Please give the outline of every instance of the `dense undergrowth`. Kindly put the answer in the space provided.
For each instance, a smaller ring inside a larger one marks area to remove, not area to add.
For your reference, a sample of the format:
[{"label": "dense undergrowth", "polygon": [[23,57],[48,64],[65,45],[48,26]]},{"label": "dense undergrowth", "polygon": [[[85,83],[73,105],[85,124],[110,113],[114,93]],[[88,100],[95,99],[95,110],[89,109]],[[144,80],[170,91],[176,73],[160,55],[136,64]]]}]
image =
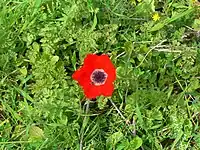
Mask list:
[{"label": "dense undergrowth", "polygon": [[[1,0],[0,7],[0,149],[10,150],[15,149],[56,149],[70,149],[101,150],[105,149],[128,150],[138,149],[149,150],[169,149],[173,150],[200,149],[199,121],[200,117],[200,83],[200,10],[198,1],[192,0],[166,0],[160,1],[150,0],[42,0]],[[85,101],[83,92],[71,76],[76,69],[83,63],[83,58],[89,53],[105,53],[109,55],[117,69],[117,79],[115,83],[115,90],[111,98],[98,97],[96,101]]]}]

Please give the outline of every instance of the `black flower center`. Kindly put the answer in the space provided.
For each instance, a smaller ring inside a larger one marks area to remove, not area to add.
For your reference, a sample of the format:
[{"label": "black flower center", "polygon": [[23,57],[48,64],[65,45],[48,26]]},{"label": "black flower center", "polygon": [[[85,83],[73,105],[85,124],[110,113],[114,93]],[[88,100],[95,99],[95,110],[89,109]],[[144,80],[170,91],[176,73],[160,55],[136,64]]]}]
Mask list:
[{"label": "black flower center", "polygon": [[106,80],[108,75],[107,74],[103,69],[95,69],[92,73],[90,77],[91,80],[93,84],[97,86],[102,85],[104,84]]}]

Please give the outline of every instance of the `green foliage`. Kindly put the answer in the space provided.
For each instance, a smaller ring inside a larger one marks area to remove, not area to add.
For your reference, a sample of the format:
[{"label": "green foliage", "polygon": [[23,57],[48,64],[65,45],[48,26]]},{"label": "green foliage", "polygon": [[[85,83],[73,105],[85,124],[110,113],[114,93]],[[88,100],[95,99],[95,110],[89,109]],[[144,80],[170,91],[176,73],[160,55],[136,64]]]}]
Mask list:
[{"label": "green foliage", "polygon": [[[191,1],[175,1],[135,0],[124,1],[118,0],[40,0],[15,1],[2,0],[0,4],[0,149],[67,149],[128,150],[143,149],[147,150],[172,149],[200,149],[199,123],[200,99],[200,49],[199,45],[200,37],[199,5]],[[111,103],[110,98],[98,97],[96,101],[85,101],[83,92],[76,82],[70,77],[77,68],[82,65],[84,57],[89,53],[105,53],[109,55],[117,69],[117,78]],[[152,17],[157,11],[161,18],[155,22]]]}]

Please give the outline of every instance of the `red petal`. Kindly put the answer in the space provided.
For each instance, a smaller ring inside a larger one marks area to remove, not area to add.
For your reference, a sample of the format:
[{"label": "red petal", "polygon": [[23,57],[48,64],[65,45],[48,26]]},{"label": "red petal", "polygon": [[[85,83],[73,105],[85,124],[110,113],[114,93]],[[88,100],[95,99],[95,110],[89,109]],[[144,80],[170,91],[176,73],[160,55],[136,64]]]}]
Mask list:
[{"label": "red petal", "polygon": [[108,83],[110,84],[105,84],[103,88],[101,90],[102,95],[105,96],[112,96],[114,90],[114,86],[113,83]]},{"label": "red petal", "polygon": [[95,54],[88,54],[84,60],[84,65],[91,65],[89,66],[94,65],[96,64],[94,62],[97,60],[99,56]]},{"label": "red petal", "polygon": [[75,72],[72,76],[73,79],[78,81],[78,82],[81,86],[86,88],[91,85],[91,83],[90,76],[94,69],[89,66],[85,66],[85,65],[83,66],[79,69],[76,71]]},{"label": "red petal", "polygon": [[96,86],[92,85],[88,87],[89,88],[84,87],[84,93],[86,97],[90,99],[95,98],[96,98],[96,97],[101,95],[101,87],[100,86]]},{"label": "red petal", "polygon": [[84,60],[84,65],[76,71],[74,73],[72,76],[73,79],[78,81],[81,80],[81,79],[84,73],[85,74],[87,72],[89,72],[89,70],[93,70],[92,71],[96,68],[93,67],[94,63],[98,57],[97,55],[93,54],[88,54]]},{"label": "red petal", "polygon": [[[72,74],[73,79],[78,81],[78,82],[82,87],[84,91],[86,97],[91,99],[101,95],[108,96],[112,96],[112,94],[114,90],[114,86],[112,82],[116,79],[116,70],[110,59],[107,55],[100,55],[100,56],[93,54],[88,54],[84,60],[84,64],[81,68],[74,72],[73,76]],[[100,86],[98,86],[92,85],[90,78],[91,73],[95,70],[93,69],[103,69],[108,75],[108,77],[105,84]]]},{"label": "red petal", "polygon": [[79,81],[81,77],[84,72],[84,69],[82,67],[80,68],[73,73],[72,78],[75,80]]},{"label": "red petal", "polygon": [[114,82],[112,81],[116,80],[116,71],[115,67],[108,56],[109,55],[103,55],[99,56],[95,63],[95,67],[98,68],[103,69],[108,75],[107,81],[110,82]]},{"label": "red petal", "polygon": [[110,84],[105,84],[101,86],[89,85],[91,86],[85,87],[84,88],[84,93],[86,97],[90,99],[95,98],[101,95],[106,96],[112,96],[112,94],[114,90],[114,86],[111,82]]}]

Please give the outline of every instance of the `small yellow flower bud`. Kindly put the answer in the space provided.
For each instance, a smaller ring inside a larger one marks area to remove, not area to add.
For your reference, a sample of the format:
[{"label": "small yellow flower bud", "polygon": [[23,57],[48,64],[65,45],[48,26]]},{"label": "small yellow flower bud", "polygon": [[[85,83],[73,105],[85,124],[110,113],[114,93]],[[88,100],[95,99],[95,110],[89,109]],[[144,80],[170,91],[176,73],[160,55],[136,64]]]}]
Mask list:
[{"label": "small yellow flower bud", "polygon": [[159,14],[157,13],[155,13],[152,17],[154,21],[158,21],[160,18]]}]

